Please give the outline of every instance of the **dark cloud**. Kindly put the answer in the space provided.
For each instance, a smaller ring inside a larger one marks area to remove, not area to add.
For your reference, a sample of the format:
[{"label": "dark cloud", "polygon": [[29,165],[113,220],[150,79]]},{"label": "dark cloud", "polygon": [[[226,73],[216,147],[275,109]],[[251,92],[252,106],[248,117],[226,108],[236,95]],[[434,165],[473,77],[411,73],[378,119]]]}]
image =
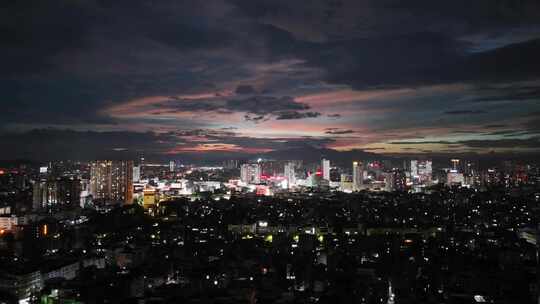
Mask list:
[{"label": "dark cloud", "polygon": [[229,128],[220,130],[208,129],[199,129],[181,130],[174,132],[175,135],[181,137],[193,137],[195,136],[209,138],[213,138],[227,136],[235,136],[236,133],[232,131],[234,129],[230,129]]},{"label": "dark cloud", "polygon": [[0,141],[12,148],[8,150],[3,148],[0,152],[0,159],[24,158],[42,160],[69,159],[75,160],[79,159],[120,158],[134,159],[143,154],[153,155],[172,148],[184,141],[171,133],[158,134],[150,132],[144,133],[123,131],[113,132],[101,132],[46,129],[38,129],[20,133],[6,133],[0,134]]},{"label": "dark cloud", "polygon": [[435,144],[443,144],[445,145],[454,144],[458,142],[442,141],[393,141],[395,142],[391,142],[388,144],[397,145],[416,145]]},{"label": "dark cloud", "polygon": [[540,131],[540,113],[532,113],[529,119],[525,122],[523,126],[526,130],[531,131]]},{"label": "dark cloud", "polygon": [[239,86],[237,86],[236,90],[235,88],[235,93],[238,94],[242,95],[247,94],[255,94],[256,92],[252,85],[241,85]]},{"label": "dark cloud", "polygon": [[499,135],[510,136],[512,135],[521,132],[518,130],[499,130],[501,131],[497,131],[486,133],[485,135],[497,136]]},{"label": "dark cloud", "polygon": [[204,4],[195,4],[188,1],[170,1],[150,2],[141,0],[112,2],[99,0],[81,1],[54,0],[45,2],[34,0],[22,1],[4,1],[0,6],[0,88],[1,93],[0,100],[7,110],[0,113],[0,124],[103,124],[109,124],[116,121],[100,111],[112,103],[157,94],[175,94],[193,87],[203,87],[202,81],[185,67],[196,64],[186,60],[178,60],[181,56],[188,57],[187,52],[224,47],[230,42],[230,35],[220,26],[212,24],[211,20],[221,14],[215,12],[221,1],[209,1]]},{"label": "dark cloud", "polygon": [[355,133],[355,131],[353,130],[347,129],[331,128],[327,128],[325,131],[326,134],[336,135],[349,134]]},{"label": "dark cloud", "polygon": [[498,140],[487,139],[455,141],[454,142],[448,141],[430,141],[390,142],[390,144],[397,145],[418,145],[420,146],[428,144],[434,144],[449,145],[453,146],[460,145],[465,147],[474,148],[488,149],[497,148],[509,148],[513,149],[518,148],[540,148],[540,137],[534,137],[527,139],[496,139]]},{"label": "dark cloud", "polygon": [[508,126],[504,124],[503,124],[489,124],[491,125],[486,125],[483,127],[489,129],[504,128]]},{"label": "dark cloud", "polygon": [[[344,36],[367,37],[397,33],[413,32],[427,29],[457,34],[472,32],[476,30],[493,30],[504,26],[508,27],[528,23],[539,24],[537,18],[540,13],[540,4],[534,0],[515,1],[511,0],[504,0],[495,2],[488,0],[482,0],[471,2],[466,0],[444,1],[413,0],[405,2],[392,0],[342,0],[338,1],[316,0],[306,3],[282,0],[268,0],[252,1],[232,0],[244,11],[258,20],[289,30],[297,37],[305,39],[323,41],[333,39],[340,39]],[[463,7],[468,7],[464,12]]]},{"label": "dark cloud", "polygon": [[84,36],[88,33],[90,24],[101,21],[99,17],[94,15],[93,6],[89,7],[82,2],[64,1],[50,1],[46,2],[35,0],[27,1],[3,1],[0,7],[0,31],[1,35],[0,44],[0,64],[2,68],[0,76],[14,76],[42,71],[50,68],[49,58],[62,51],[72,48],[76,48],[85,46]]},{"label": "dark cloud", "polygon": [[0,62],[3,68],[0,73],[15,75],[28,72],[33,73],[54,68],[51,61],[55,56],[67,52],[73,52],[81,48],[90,48],[95,46],[95,37],[101,40],[114,38],[133,43],[140,37],[146,38],[184,49],[189,48],[215,47],[228,41],[228,34],[216,26],[212,26],[205,18],[212,18],[210,2],[215,5],[219,1],[208,1],[206,5],[189,3],[189,1],[171,1],[167,0],[154,3],[142,0],[124,1],[105,1],[97,0],[83,1],[53,0],[45,2],[37,0],[27,0],[23,1],[2,1],[0,15],[2,21],[0,25],[1,41]]},{"label": "dark cloud", "polygon": [[449,115],[474,115],[481,114],[485,114],[488,112],[481,110],[454,110],[452,111],[445,111],[444,114]]},{"label": "dark cloud", "polygon": [[457,134],[475,134],[479,133],[478,131],[468,130],[456,130],[452,131],[452,133]]},{"label": "dark cloud", "polygon": [[161,103],[153,105],[157,108],[162,108],[167,109],[160,112],[161,113],[191,112],[199,112],[217,111],[219,110],[226,111],[226,105],[217,102],[207,101],[202,101],[182,100],[174,99],[174,100]]},{"label": "dark cloud", "polygon": [[201,100],[197,101],[189,100],[181,100],[175,99],[156,104],[154,106],[165,110],[158,112],[161,114],[181,112],[208,112],[231,113],[235,112],[248,113],[244,116],[247,121],[261,122],[269,119],[269,116],[274,116],[278,120],[289,120],[294,119],[313,118],[322,115],[317,112],[302,112],[311,109],[309,105],[304,103],[298,102],[293,98],[289,96],[277,97],[260,95],[258,96],[253,96],[242,99],[233,99],[224,101],[220,100]]},{"label": "dark cloud", "polygon": [[292,120],[296,119],[313,118],[319,117],[322,114],[318,112],[308,112],[288,111],[283,111],[285,112],[281,112],[277,113],[276,119],[279,120]]},{"label": "dark cloud", "polygon": [[[43,161],[61,159],[83,160],[100,159],[135,159],[143,155],[151,159],[169,159],[176,156],[191,159],[196,154],[200,154],[199,145],[211,144],[230,145],[238,148],[233,152],[240,155],[249,156],[252,151],[272,151],[302,148],[320,148],[334,142],[332,139],[321,137],[269,138],[262,138],[243,136],[232,131],[209,129],[190,129],[164,133],[144,132],[116,131],[111,132],[79,131],[55,129],[37,129],[24,132],[13,132],[0,134],[0,142],[12,148],[0,150],[0,159],[31,159]],[[227,151],[221,151],[223,158]],[[229,158],[232,154],[226,154]]]},{"label": "dark cloud", "polygon": [[[368,87],[381,86],[413,86],[461,82],[496,82],[526,80],[540,77],[540,60],[532,55],[540,51],[540,45],[539,40],[513,45],[479,54],[469,55],[463,53],[464,46],[455,40],[437,33],[417,33],[410,36],[379,39],[372,41],[351,41],[342,46],[336,46],[333,56],[337,58],[342,58],[340,62],[325,66],[328,72],[329,80],[338,83],[345,83],[360,89]],[[317,56],[311,62],[317,65],[323,65],[329,58]],[[519,59],[520,55],[528,58],[527,63]],[[386,72],[381,72],[381,68]],[[351,53],[355,52],[356,56]]]},{"label": "dark cloud", "polygon": [[[327,80],[360,88],[379,86],[410,86],[468,81],[495,82],[530,79],[539,76],[540,59],[533,55],[540,50],[539,41],[534,39],[539,37],[540,6],[537,1],[500,1],[495,5],[490,1],[479,1],[468,5],[465,13],[459,4],[465,1],[440,2],[416,1],[398,4],[394,1],[341,1],[336,4],[320,0],[310,4],[278,1],[263,1],[254,5],[239,1],[235,3],[247,13],[264,22],[265,28],[258,30],[274,44],[273,51],[279,54],[291,54],[306,59],[308,64],[327,70]],[[523,28],[528,22],[529,28],[522,40],[513,39],[504,29]],[[482,49],[482,52],[470,53],[469,49]],[[491,42],[496,38],[497,43]]]},{"label": "dark cloud", "polygon": [[[114,1],[23,0],[1,2],[0,9],[0,129],[7,130],[52,126],[79,129],[147,130],[155,128],[206,127],[206,123],[182,118],[172,119],[164,115],[191,111],[203,115],[242,113],[246,120],[257,123],[273,119],[293,119],[316,118],[305,122],[325,124],[317,127],[320,131],[338,119],[354,130],[361,121],[376,130],[441,130],[459,125],[463,130],[479,127],[477,133],[500,137],[533,136],[539,131],[538,117],[523,114],[535,110],[540,96],[538,81],[540,77],[540,2],[532,0],[427,1],[364,0],[312,1],[263,0],[253,1],[225,0],[190,1],[186,0],[148,1],[144,0]],[[443,89],[426,97],[389,100],[354,101],[348,106],[378,114],[351,119],[346,111],[325,101],[321,109],[288,96],[323,93],[330,88],[376,89],[419,88],[432,85],[472,87],[464,94],[457,93],[452,96]],[[181,141],[188,136],[251,147],[246,141],[256,141],[255,147],[285,148],[304,141],[315,145],[329,143],[321,138],[285,140],[286,145],[267,139],[241,138],[236,134],[206,134],[173,135]],[[108,110],[146,97],[195,95],[200,93],[216,94],[206,100],[171,98],[155,107],[144,104],[141,108],[151,115],[129,119]],[[102,151],[146,149],[142,143],[134,146],[120,142],[122,146],[109,148],[96,142]],[[107,133],[75,133],[86,138],[114,137]],[[216,129],[230,123],[226,121],[214,121]],[[175,146],[172,138],[157,140]],[[51,134],[52,138],[68,138],[66,134]],[[465,118],[478,113],[474,123]],[[66,147],[57,153],[71,154]],[[77,147],[86,147],[83,143],[75,141]],[[154,143],[154,137],[148,135],[147,140]]]},{"label": "dark cloud", "polygon": [[310,136],[283,138],[282,137],[272,138],[260,138],[242,135],[233,131],[229,130],[199,129],[194,129],[192,130],[183,130],[174,132],[174,135],[181,139],[181,142],[188,142],[194,140],[193,137],[199,137],[198,141],[211,143],[216,142],[234,145],[248,149],[259,149],[261,148],[273,150],[284,150],[305,147],[323,147],[326,145],[334,142],[334,140],[326,137],[308,137]]},{"label": "dark cloud", "polygon": [[248,114],[244,115],[244,119],[247,121],[251,121],[252,122],[257,123],[265,121],[269,120],[267,119],[270,119],[263,115],[246,115]]},{"label": "dark cloud", "polygon": [[480,102],[484,103],[505,101],[509,101],[513,102],[517,101],[534,100],[540,100],[540,88],[539,90],[540,83],[535,82],[534,85],[520,85],[512,84],[500,87],[483,87],[479,88],[479,92],[485,92],[485,96],[478,97],[471,100],[471,101],[476,102]]},{"label": "dark cloud", "polygon": [[255,96],[244,99],[240,99],[228,100],[226,104],[226,110],[246,112],[261,115],[266,115],[279,112],[288,111],[301,111],[310,109],[309,105],[295,101],[293,97],[287,96],[280,97],[268,96]]},{"label": "dark cloud", "polygon": [[510,139],[488,140],[471,140],[458,142],[469,147],[476,148],[484,148],[482,149],[489,148],[540,148],[540,136],[535,138],[525,139]]}]

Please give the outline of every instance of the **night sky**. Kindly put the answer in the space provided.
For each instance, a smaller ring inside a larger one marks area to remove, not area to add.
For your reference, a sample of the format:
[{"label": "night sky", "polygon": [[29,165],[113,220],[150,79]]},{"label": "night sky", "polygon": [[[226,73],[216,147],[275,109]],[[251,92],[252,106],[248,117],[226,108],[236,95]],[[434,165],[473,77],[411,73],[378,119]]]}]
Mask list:
[{"label": "night sky", "polygon": [[37,159],[87,158],[142,154],[165,158],[180,158],[185,155],[246,155],[291,149],[329,148],[339,150],[359,149],[377,153],[540,153],[540,2],[536,0],[312,0],[308,1],[280,0],[154,0],[2,0],[0,4],[0,138],[0,159],[28,158]]}]

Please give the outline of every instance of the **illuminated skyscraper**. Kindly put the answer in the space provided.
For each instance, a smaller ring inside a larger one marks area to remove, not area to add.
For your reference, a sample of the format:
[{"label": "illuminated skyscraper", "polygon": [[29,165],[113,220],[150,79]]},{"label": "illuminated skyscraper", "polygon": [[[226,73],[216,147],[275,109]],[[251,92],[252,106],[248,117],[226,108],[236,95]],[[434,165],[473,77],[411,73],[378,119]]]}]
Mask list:
[{"label": "illuminated skyscraper", "polygon": [[452,165],[452,169],[456,171],[456,172],[459,171],[460,161],[459,159],[451,159]]},{"label": "illuminated skyscraper", "polygon": [[406,188],[406,178],[405,174],[401,171],[397,169],[394,169],[394,170],[387,172],[384,173],[385,181],[385,191],[404,191]]},{"label": "illuminated skyscraper", "polygon": [[78,206],[80,201],[80,196],[82,189],[81,181],[79,179],[71,178],[62,178],[56,180],[57,195],[57,199],[59,204],[65,207]]},{"label": "illuminated skyscraper", "polygon": [[91,165],[90,192],[94,200],[100,201],[119,202],[123,202],[127,204],[131,204],[133,199],[133,161],[93,161]]},{"label": "illuminated skyscraper", "polygon": [[37,181],[33,186],[33,209],[36,210],[44,208],[49,208],[57,204],[57,185],[52,181],[44,180]]},{"label": "illuminated skyscraper", "polygon": [[227,169],[234,169],[238,168],[238,165],[239,161],[237,160],[225,160],[227,161],[223,161],[223,167]]},{"label": "illuminated skyscraper", "polygon": [[56,179],[42,180],[36,182],[33,187],[33,209],[36,210],[44,208],[78,206],[81,192],[81,182],[79,179],[65,178],[60,178]]},{"label": "illuminated skyscraper", "polygon": [[340,179],[340,185],[341,191],[348,192],[354,191],[353,190],[353,184],[351,175],[345,174],[341,174]]},{"label": "illuminated skyscraper", "polygon": [[465,183],[464,176],[461,172],[460,174],[457,170],[450,170],[447,174],[447,185],[449,186],[462,185]]},{"label": "illuminated skyscraper", "polygon": [[174,172],[175,170],[175,163],[174,161],[170,161],[169,164],[169,170],[170,172]]},{"label": "illuminated skyscraper", "polygon": [[431,183],[432,179],[432,160],[411,160],[411,166],[410,170],[412,179],[416,183],[423,184],[427,184]]},{"label": "illuminated skyscraper", "polygon": [[363,187],[363,164],[357,161],[353,162],[353,191],[360,191]]},{"label": "illuminated skyscraper", "polygon": [[287,180],[288,186],[290,188],[296,184],[295,165],[295,163],[291,162],[289,162],[285,164],[284,169],[284,175]]},{"label": "illuminated skyscraper", "polygon": [[256,184],[260,183],[261,172],[261,168],[260,164],[243,164],[241,167],[241,181],[248,184]]},{"label": "illuminated skyscraper", "polygon": [[133,169],[133,181],[135,182],[139,182],[141,177],[141,166],[134,166]]},{"label": "illuminated skyscraper", "polygon": [[322,159],[321,164],[322,178],[325,180],[330,181],[330,161],[325,159]]}]

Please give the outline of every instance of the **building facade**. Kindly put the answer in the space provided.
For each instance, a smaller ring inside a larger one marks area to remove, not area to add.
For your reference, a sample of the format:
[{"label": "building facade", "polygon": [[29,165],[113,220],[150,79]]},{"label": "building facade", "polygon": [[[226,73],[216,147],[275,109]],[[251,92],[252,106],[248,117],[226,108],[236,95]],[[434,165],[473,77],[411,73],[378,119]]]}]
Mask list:
[{"label": "building facade", "polygon": [[131,204],[133,200],[133,161],[95,161],[91,163],[90,193],[95,201],[108,202],[122,202],[127,204]]},{"label": "building facade", "polygon": [[353,191],[360,191],[363,187],[363,164],[360,162],[353,162]]},{"label": "building facade", "polygon": [[285,164],[284,169],[284,177],[286,178],[289,189],[290,188],[295,185],[296,185],[296,177],[295,170],[296,168],[295,163],[291,162],[289,162]]},{"label": "building facade", "polygon": [[324,159],[322,159],[321,164],[322,178],[325,180],[330,181],[330,160]]},{"label": "building facade", "polygon": [[260,183],[261,173],[261,166],[258,164],[243,164],[241,167],[241,181],[247,184],[256,184]]}]

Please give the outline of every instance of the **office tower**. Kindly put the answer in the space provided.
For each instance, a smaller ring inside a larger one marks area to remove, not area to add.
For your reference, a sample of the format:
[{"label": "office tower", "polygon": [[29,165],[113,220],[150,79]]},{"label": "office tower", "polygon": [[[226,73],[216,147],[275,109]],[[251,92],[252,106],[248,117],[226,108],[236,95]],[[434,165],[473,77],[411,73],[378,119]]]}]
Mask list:
[{"label": "office tower", "polygon": [[288,186],[290,188],[295,185],[296,185],[295,164],[296,163],[291,162],[289,162],[285,164],[284,169],[284,175],[287,180]]},{"label": "office tower", "polygon": [[325,159],[322,159],[321,164],[322,178],[325,180],[330,181],[330,161]]},{"label": "office tower", "polygon": [[257,163],[260,165],[261,171],[261,175],[268,176],[268,177],[272,176],[276,176],[280,174],[282,172],[283,168],[283,163],[279,161],[262,161]]},{"label": "office tower", "polygon": [[123,202],[127,204],[131,204],[133,199],[133,161],[95,161],[91,163],[91,167],[90,192],[94,200],[108,202]]},{"label": "office tower", "polygon": [[306,186],[315,188],[320,186],[322,178],[320,174],[314,173],[309,173],[307,178],[306,179]]},{"label": "office tower", "polygon": [[394,169],[394,170],[387,172],[384,173],[385,181],[385,191],[404,191],[406,188],[406,178],[405,173],[397,169]]},{"label": "office tower", "polygon": [[156,202],[156,190],[154,187],[148,186],[143,190],[143,205],[144,209],[149,210],[147,209],[152,208],[155,206]]},{"label": "office tower", "polygon": [[175,163],[174,161],[170,161],[169,164],[169,170],[170,172],[174,172],[175,170]]},{"label": "office tower", "polygon": [[395,191],[394,185],[395,187],[395,177],[393,173],[394,172],[385,172],[384,174],[383,172],[385,183],[385,191],[386,191],[390,192]]},{"label": "office tower", "polygon": [[56,194],[58,204],[63,207],[70,207],[79,206],[80,201],[80,197],[82,189],[81,181],[79,179],[71,178],[62,178],[56,180],[56,186],[57,196]]},{"label": "office tower", "polygon": [[458,173],[457,170],[450,170],[447,174],[447,185],[449,186],[462,185],[465,183],[464,176],[462,173]]},{"label": "office tower", "polygon": [[56,184],[54,181],[46,180],[41,180],[35,182],[33,186],[33,209],[36,210],[47,208],[51,208],[57,204],[57,193]]},{"label": "office tower", "polygon": [[410,164],[411,164],[410,168],[411,176],[414,182],[418,184],[427,184],[431,183],[432,179],[432,160],[411,160]]},{"label": "office tower", "polygon": [[357,161],[353,162],[353,191],[358,191],[362,189],[363,187],[363,164]]},{"label": "office tower", "polygon": [[471,175],[471,176],[478,175],[479,171],[479,166],[477,162],[469,161],[465,161],[463,166],[462,166],[464,174]]},{"label": "office tower", "polygon": [[341,191],[348,192],[352,192],[353,190],[353,184],[351,175],[345,174],[341,174],[340,177],[340,185]]},{"label": "office tower", "polygon": [[226,169],[234,169],[238,168],[238,160],[225,160],[227,161],[223,161],[223,167]]},{"label": "office tower", "polygon": [[248,184],[256,184],[260,183],[261,171],[261,166],[258,164],[243,164],[241,167],[241,181]]},{"label": "office tower", "polygon": [[61,207],[78,206],[81,192],[81,183],[79,179],[63,177],[65,178],[51,179],[47,180],[43,179],[34,183],[33,188],[33,210],[45,209],[55,207]]},{"label": "office tower", "polygon": [[134,166],[133,169],[133,181],[135,182],[139,182],[141,177],[141,167],[139,166]]},{"label": "office tower", "polygon": [[456,171],[457,172],[459,171],[459,167],[460,161],[459,159],[451,159],[452,165],[452,169]]},{"label": "office tower", "polygon": [[410,169],[411,177],[418,177],[418,160],[411,160],[410,163]]}]

